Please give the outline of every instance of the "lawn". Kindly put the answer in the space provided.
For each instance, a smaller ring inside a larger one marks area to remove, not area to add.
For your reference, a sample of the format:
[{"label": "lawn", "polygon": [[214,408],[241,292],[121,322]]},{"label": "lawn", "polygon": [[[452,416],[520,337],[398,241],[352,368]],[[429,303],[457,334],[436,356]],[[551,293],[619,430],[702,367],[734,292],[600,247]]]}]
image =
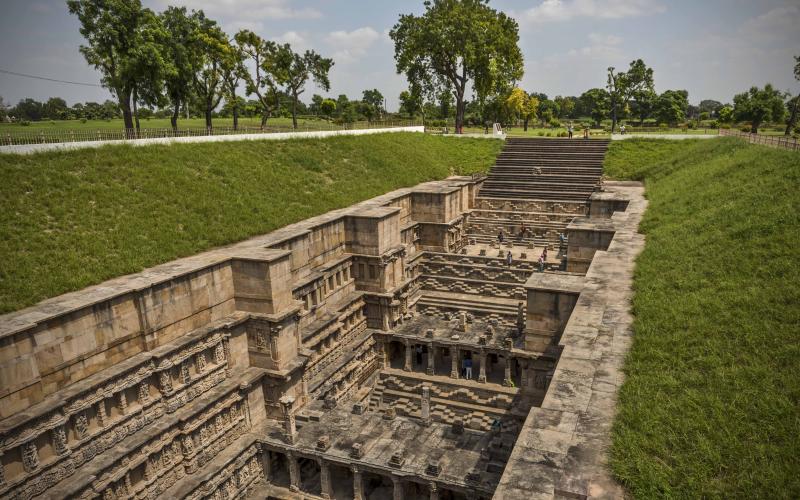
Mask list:
[{"label": "lawn", "polygon": [[612,178],[644,180],[650,205],[640,227],[647,236],[646,246],[636,263],[634,301],[634,343],[628,356],[613,435],[612,466],[615,473],[636,498],[800,498],[800,264],[800,154],[747,144],[732,137],[710,141],[621,141],[613,144],[606,159],[606,174]]},{"label": "lawn", "polygon": [[253,141],[137,147],[124,145],[65,152],[42,153],[28,156],[0,155],[0,212],[4,213],[0,226],[0,312],[9,312],[53,296],[174,259],[259,234],[402,187],[455,174],[467,174],[488,169],[502,146],[502,141],[478,139],[451,139],[416,133],[397,133],[354,137],[276,141]]}]

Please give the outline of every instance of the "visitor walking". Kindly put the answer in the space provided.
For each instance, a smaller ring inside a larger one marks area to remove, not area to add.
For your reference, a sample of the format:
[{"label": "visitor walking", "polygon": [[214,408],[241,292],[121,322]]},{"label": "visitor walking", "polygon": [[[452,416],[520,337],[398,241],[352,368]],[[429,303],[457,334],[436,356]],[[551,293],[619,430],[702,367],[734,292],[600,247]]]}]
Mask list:
[{"label": "visitor walking", "polygon": [[539,272],[544,272],[545,263],[543,255],[540,255],[538,261]]},{"label": "visitor walking", "polygon": [[470,358],[465,358],[463,362],[464,371],[466,380],[467,379],[471,379],[472,375],[472,359]]},{"label": "visitor walking", "polygon": [[621,135],[625,135],[625,133],[626,129],[624,124],[620,125],[620,131]]},{"label": "visitor walking", "polygon": [[587,126],[585,126],[583,132],[583,138],[585,139],[589,139],[589,127]]},{"label": "visitor walking", "polygon": [[506,256],[506,264],[510,267],[512,264],[513,259],[511,250],[509,251]]},{"label": "visitor walking", "polygon": [[571,122],[568,127],[568,138],[571,139],[573,138],[573,125]]},{"label": "visitor walking", "polygon": [[504,241],[504,235],[502,229],[498,231],[498,241],[501,245]]}]

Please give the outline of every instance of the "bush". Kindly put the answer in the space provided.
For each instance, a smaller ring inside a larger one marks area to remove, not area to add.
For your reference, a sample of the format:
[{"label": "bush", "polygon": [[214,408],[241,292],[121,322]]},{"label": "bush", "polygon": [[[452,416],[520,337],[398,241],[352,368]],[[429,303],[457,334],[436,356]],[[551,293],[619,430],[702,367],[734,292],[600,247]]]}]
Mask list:
[{"label": "bush", "polygon": [[568,133],[565,131],[563,131],[558,134],[558,137],[568,137]]},{"label": "bush", "polygon": [[744,126],[740,128],[741,131],[746,133],[750,133],[751,129],[751,127],[749,126]]},{"label": "bush", "polygon": [[687,128],[690,129],[695,129],[696,127],[696,123],[694,122],[688,122],[687,124]]},{"label": "bush", "polygon": [[723,124],[719,127],[722,129],[729,130],[731,128],[730,124]]},{"label": "bush", "polygon": [[719,128],[719,124],[717,120],[712,120],[709,124],[709,128],[713,129],[717,129]]},{"label": "bush", "polygon": [[545,132],[543,131],[538,131],[537,135],[541,137],[545,136]]},{"label": "bush", "polygon": [[31,122],[27,120],[21,120],[19,123],[19,125],[24,126],[30,126],[31,124]]},{"label": "bush", "polygon": [[80,121],[80,123],[84,124],[87,123],[87,119],[85,118],[81,118]]},{"label": "bush", "polygon": [[669,126],[665,123],[660,123],[659,126],[659,128],[663,129],[667,129],[668,127]]},{"label": "bush", "polygon": [[549,121],[549,126],[553,128],[557,128],[561,127],[561,122],[557,119],[554,118]]}]

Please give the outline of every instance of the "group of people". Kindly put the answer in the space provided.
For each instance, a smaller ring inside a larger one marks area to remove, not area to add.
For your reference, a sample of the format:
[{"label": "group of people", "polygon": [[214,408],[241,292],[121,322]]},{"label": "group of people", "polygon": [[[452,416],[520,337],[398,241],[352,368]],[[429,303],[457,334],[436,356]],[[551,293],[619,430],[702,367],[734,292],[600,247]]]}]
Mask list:
[{"label": "group of people", "polygon": [[[567,128],[568,136],[569,139],[572,139],[574,134],[574,128],[572,123],[570,123]],[[585,139],[589,139],[589,128],[588,126],[584,126],[583,131],[583,138]]]}]

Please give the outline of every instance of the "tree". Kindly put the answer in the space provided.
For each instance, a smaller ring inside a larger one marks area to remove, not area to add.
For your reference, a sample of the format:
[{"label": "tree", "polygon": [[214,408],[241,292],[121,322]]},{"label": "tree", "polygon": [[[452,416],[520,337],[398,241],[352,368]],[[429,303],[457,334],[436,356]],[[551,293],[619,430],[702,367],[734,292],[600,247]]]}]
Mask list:
[{"label": "tree", "polygon": [[263,129],[269,117],[281,107],[276,82],[278,45],[274,42],[265,40],[249,30],[240,30],[234,38],[246,57],[250,59],[254,70],[254,74],[247,72],[243,74],[246,84],[246,95],[256,95],[261,109],[261,128]]},{"label": "tree", "polygon": [[423,111],[423,105],[422,107],[423,100],[419,90],[412,87],[408,90],[402,91],[399,96],[400,109],[400,113],[406,113],[412,120],[418,113]]},{"label": "tree", "polygon": [[529,95],[523,90],[519,88],[513,88],[504,102],[507,109],[515,119],[523,119],[524,129],[527,132],[529,120],[536,117],[541,104],[535,95]]},{"label": "tree", "polygon": [[555,96],[554,101],[558,108],[558,118],[562,118],[573,117],[576,108],[576,104],[577,98],[569,96],[565,97],[559,96]]},{"label": "tree", "polygon": [[[795,97],[788,103],[791,109],[784,135],[788,136],[794,127],[797,119],[798,109],[798,105],[800,105],[800,94]],[[795,65],[793,71],[795,79],[800,81],[800,56],[795,56]]]},{"label": "tree", "polygon": [[511,82],[521,79],[523,72],[523,60],[518,44],[518,26],[515,20],[489,7],[488,0],[428,0],[424,2],[425,13],[419,17],[412,14],[402,16],[389,33],[395,44],[395,56],[397,73],[405,73],[410,84],[419,86],[430,96],[446,88],[450,88],[456,103],[456,131],[460,133],[463,127],[466,104],[465,97],[467,84],[470,83],[481,103],[493,89],[501,85],[509,87]]},{"label": "tree", "polygon": [[168,99],[172,106],[172,113],[170,119],[173,130],[177,130],[177,122],[181,109],[189,102],[194,76],[194,69],[197,65],[196,58],[196,53],[193,49],[194,36],[198,27],[198,13],[193,11],[191,15],[187,15],[187,11],[185,7],[178,8],[170,6],[160,16],[163,24],[169,36],[165,44],[165,56],[169,59],[173,70],[165,79],[165,91]]},{"label": "tree", "polygon": [[610,99],[607,91],[600,88],[594,88],[583,93],[579,98],[579,102],[584,113],[591,117],[595,125],[599,127],[602,120],[608,116],[610,105]]},{"label": "tree", "polygon": [[276,79],[278,83],[284,85],[287,94],[291,96],[291,109],[293,128],[297,130],[297,111],[299,96],[305,89],[305,85],[310,78],[321,88],[326,91],[330,90],[329,72],[334,63],[332,59],[324,58],[312,50],[307,50],[304,54],[294,53],[288,43],[278,47],[276,58]]},{"label": "tree", "polygon": [[645,119],[650,117],[654,110],[658,97],[658,95],[653,91],[649,89],[645,89],[635,93],[632,97],[631,108],[632,113],[639,118],[639,126],[643,125]]},{"label": "tree", "polygon": [[733,114],[733,107],[729,105],[725,105],[719,110],[718,114],[720,122],[725,123],[731,123],[734,117]]},{"label": "tree", "polygon": [[43,116],[55,120],[62,120],[67,118],[68,108],[66,101],[64,99],[57,97],[51,97],[43,106]]},{"label": "tree", "polygon": [[202,11],[197,11],[197,25],[192,40],[192,49],[195,53],[192,83],[193,94],[203,112],[207,129],[212,129],[212,115],[224,96],[223,66],[226,58],[232,50],[228,38],[215,21],[207,18]]},{"label": "tree", "polygon": [[237,91],[240,81],[246,79],[248,73],[244,63],[245,59],[245,55],[242,48],[235,44],[235,40],[227,43],[224,47],[224,52],[220,62],[220,70],[222,81],[222,94],[230,104],[233,120],[233,129],[238,131],[238,122],[241,98],[237,96]]},{"label": "tree", "polygon": [[373,109],[370,111],[373,116],[377,115],[377,119],[381,119],[384,112],[383,107],[384,101],[384,97],[378,89],[364,90],[362,94],[362,102]]},{"label": "tree", "polygon": [[101,84],[112,92],[119,102],[119,107],[122,111],[125,129],[134,129],[131,99],[137,88],[137,83],[143,78],[143,72],[156,76],[163,73],[164,60],[161,55],[160,37],[151,36],[151,31],[158,28],[157,18],[151,10],[142,7],[140,0],[68,0],[67,5],[70,13],[77,16],[81,25],[80,32],[86,39],[89,45],[81,45],[80,50],[88,62],[102,73]]},{"label": "tree", "polygon": [[689,105],[688,100],[688,92],[685,90],[667,90],[657,97],[654,108],[654,113],[656,118],[659,123],[665,123],[674,126],[686,119],[686,113]]},{"label": "tree", "polygon": [[335,101],[331,99],[325,99],[320,103],[319,108],[323,115],[330,119],[333,114],[336,110],[337,106]]},{"label": "tree", "polygon": [[12,109],[12,113],[18,120],[37,121],[41,120],[44,116],[44,104],[31,98],[25,98],[27,99],[20,100],[16,106]]},{"label": "tree", "polygon": [[776,89],[771,84],[767,84],[763,89],[753,86],[746,92],[734,96],[734,107],[733,111],[734,117],[737,121],[751,121],[751,133],[757,133],[758,129],[762,123],[773,121],[777,122],[783,119],[785,112],[785,108],[783,100],[783,93]]},{"label": "tree", "polygon": [[709,113],[709,117],[718,117],[719,110],[723,107],[723,104],[715,100],[706,99],[701,101],[698,106],[699,112],[704,112]]},{"label": "tree", "polygon": [[612,127],[611,131],[613,134],[619,119],[634,95],[646,91],[654,91],[653,70],[647,67],[641,58],[631,62],[628,71],[615,73],[615,67],[608,67],[607,89],[609,97],[612,122]]}]

